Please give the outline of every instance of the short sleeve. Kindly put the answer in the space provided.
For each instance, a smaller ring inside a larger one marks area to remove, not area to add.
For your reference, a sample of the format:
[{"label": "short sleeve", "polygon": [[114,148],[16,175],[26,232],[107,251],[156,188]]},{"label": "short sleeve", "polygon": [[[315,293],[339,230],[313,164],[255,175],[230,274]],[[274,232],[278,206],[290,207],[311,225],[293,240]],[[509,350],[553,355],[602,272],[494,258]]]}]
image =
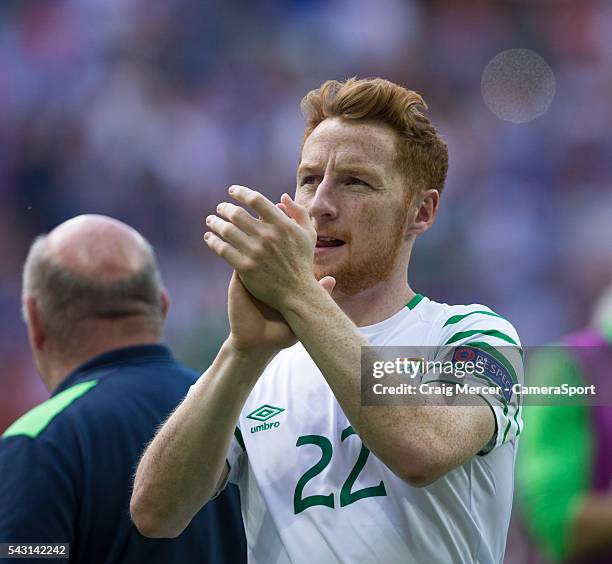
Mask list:
[{"label": "short sleeve", "polygon": [[505,443],[512,441],[519,435],[523,427],[521,415],[521,399],[514,386],[524,383],[523,352],[518,335],[511,323],[484,306],[466,306],[465,310],[447,315],[441,320],[440,337],[434,360],[466,366],[469,361],[477,370],[459,372],[441,377],[438,373],[435,378],[469,386],[473,386],[477,389],[495,389],[494,393],[479,394],[489,406],[495,419],[496,429],[490,441],[479,454],[484,455]]}]

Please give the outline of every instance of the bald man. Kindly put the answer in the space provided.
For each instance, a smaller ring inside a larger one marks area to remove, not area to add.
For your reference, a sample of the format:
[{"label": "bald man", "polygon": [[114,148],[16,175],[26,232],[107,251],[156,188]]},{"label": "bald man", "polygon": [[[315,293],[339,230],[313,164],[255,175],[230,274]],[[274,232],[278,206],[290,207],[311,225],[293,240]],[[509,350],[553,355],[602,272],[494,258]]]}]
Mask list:
[{"label": "bald man", "polygon": [[129,519],[129,503],[132,477],[141,453],[155,431],[184,396],[199,375],[175,361],[169,349],[160,343],[168,302],[151,247],[141,235],[127,225],[107,217],[90,215],[73,218],[35,241],[28,254],[23,273],[23,307],[32,351],[43,382],[52,396],[11,425],[0,440],[0,543],[69,543],[70,563],[105,563],[244,562],[245,545],[236,491],[221,496],[204,509],[185,532],[174,540],[151,540],[140,535]]}]

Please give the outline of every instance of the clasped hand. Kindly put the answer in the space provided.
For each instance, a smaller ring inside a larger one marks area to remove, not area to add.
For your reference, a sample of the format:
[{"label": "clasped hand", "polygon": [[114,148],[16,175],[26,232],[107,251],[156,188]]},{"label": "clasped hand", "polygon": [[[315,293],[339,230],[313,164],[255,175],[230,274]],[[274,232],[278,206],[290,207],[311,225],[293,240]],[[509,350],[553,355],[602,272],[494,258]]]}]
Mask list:
[{"label": "clasped hand", "polygon": [[284,193],[280,203],[276,205],[260,193],[247,187],[235,185],[229,188],[228,193],[235,200],[251,208],[260,218],[255,218],[243,208],[232,203],[222,202],[216,207],[217,215],[209,215],[205,222],[210,231],[203,236],[209,248],[233,267],[246,288],[255,298],[282,313],[293,299],[304,299],[312,289],[318,285],[313,273],[313,258],[317,235],[306,209]]}]

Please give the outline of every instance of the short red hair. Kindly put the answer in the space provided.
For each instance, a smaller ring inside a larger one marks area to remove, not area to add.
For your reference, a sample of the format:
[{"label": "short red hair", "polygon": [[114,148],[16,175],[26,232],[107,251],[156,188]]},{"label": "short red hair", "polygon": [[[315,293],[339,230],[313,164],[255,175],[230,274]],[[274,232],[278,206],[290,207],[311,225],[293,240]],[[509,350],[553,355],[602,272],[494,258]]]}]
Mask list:
[{"label": "short red hair", "polygon": [[420,94],[381,78],[365,79],[351,78],[343,82],[332,80],[326,81],[317,89],[310,91],[301,101],[301,108],[307,122],[303,142],[321,122],[328,118],[341,118],[347,120],[381,122],[390,126],[398,135],[397,155],[398,163],[406,175],[421,189],[435,188],[440,194],[444,187],[448,166],[448,151],[447,146],[427,117],[418,108],[427,110],[427,106]]}]

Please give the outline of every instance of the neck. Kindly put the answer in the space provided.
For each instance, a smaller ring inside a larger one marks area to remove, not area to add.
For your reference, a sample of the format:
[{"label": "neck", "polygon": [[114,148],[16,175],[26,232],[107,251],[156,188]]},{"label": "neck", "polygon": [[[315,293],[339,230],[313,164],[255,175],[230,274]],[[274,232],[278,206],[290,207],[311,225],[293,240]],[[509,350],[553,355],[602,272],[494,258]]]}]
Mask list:
[{"label": "neck", "polygon": [[376,285],[354,295],[346,295],[339,291],[333,294],[334,300],[347,316],[359,327],[375,324],[390,317],[399,311],[415,296],[415,292],[411,289],[404,277],[400,279],[396,278],[380,282]]},{"label": "neck", "polygon": [[416,294],[409,286],[407,277],[414,238],[404,241],[404,250],[399,253],[397,262],[389,278],[354,295],[343,294],[340,289],[332,294],[333,298],[346,315],[359,327],[370,325],[383,321],[401,310]]},{"label": "neck", "polygon": [[149,332],[145,332],[118,339],[90,339],[88,343],[79,349],[79,354],[69,356],[58,354],[50,354],[47,359],[46,366],[40,368],[43,374],[43,382],[50,393],[56,390],[66,378],[80,366],[95,357],[113,350],[133,346],[142,345],[159,344],[160,340],[159,336],[154,335]]}]

